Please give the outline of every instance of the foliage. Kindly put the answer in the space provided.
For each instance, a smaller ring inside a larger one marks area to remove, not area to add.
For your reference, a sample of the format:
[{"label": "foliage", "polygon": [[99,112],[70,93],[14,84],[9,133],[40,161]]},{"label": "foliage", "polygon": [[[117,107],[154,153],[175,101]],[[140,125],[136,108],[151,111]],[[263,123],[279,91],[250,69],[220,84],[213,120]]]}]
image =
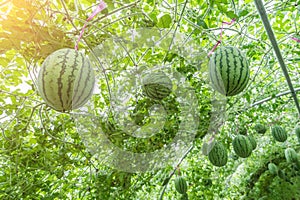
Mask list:
[{"label": "foliage", "polygon": [[[88,149],[82,133],[78,128],[76,116],[68,113],[59,113],[46,106],[37,91],[36,80],[41,64],[47,56],[56,50],[64,48],[73,48],[88,16],[95,10],[98,2],[89,0],[71,1],[41,1],[13,0],[0,3],[0,138],[0,199],[160,199],[178,199],[182,197],[175,189],[172,177],[172,172],[179,169],[189,185],[187,193],[189,199],[299,199],[300,170],[296,163],[287,163],[284,153],[286,148],[294,148],[299,155],[299,144],[294,125],[299,122],[299,116],[281,70],[253,2],[248,0],[240,1],[214,0],[169,0],[163,1],[145,0],[105,1],[108,7],[88,22],[78,49],[88,56],[95,65],[94,69],[97,76],[97,87],[90,103],[93,113],[97,118],[98,126],[113,145],[135,153],[146,153],[161,149],[172,141],[183,119],[180,115],[186,99],[178,100],[178,93],[173,92],[160,102],[143,96],[141,88],[130,94],[134,84],[139,84],[139,75],[143,70],[150,71],[154,65],[169,75],[174,75],[172,79],[174,92],[179,86],[188,86],[186,91],[194,91],[196,101],[195,118],[187,118],[187,123],[197,119],[198,125],[193,133],[193,147],[179,164],[142,173],[124,172],[105,165]],[[250,65],[250,80],[243,93],[233,97],[226,98],[225,113],[220,112],[223,105],[216,107],[221,101],[209,84],[207,64],[208,60],[207,54],[220,39],[220,29],[224,31],[222,35],[222,45],[235,46],[245,53]],[[300,36],[298,31],[300,4],[297,0],[285,1],[265,1],[265,7],[296,92],[299,93],[300,43],[290,38]],[[140,126],[146,126],[158,122],[165,122],[160,130],[150,137],[134,137],[123,130],[115,116],[113,96],[130,98],[126,105],[129,109],[118,111],[119,114],[129,113],[124,118]],[[216,140],[222,142],[228,153],[227,165],[221,167],[214,167],[201,152],[203,145]],[[232,145],[233,138],[240,132],[255,136],[257,143],[256,150],[247,158],[236,158]],[[159,44],[150,48],[146,40],[141,39],[139,45],[117,41],[132,29],[144,29],[147,34],[156,39],[167,38]],[[286,128],[287,140],[283,143],[276,143],[270,136],[269,129],[277,124]],[[151,109],[157,103],[161,109],[166,114],[164,120],[157,120]],[[269,173],[268,163],[274,163],[278,168],[278,175]],[[168,45],[171,40],[182,41],[176,50]],[[256,124],[262,124],[266,133],[257,135]],[[235,22],[230,25],[221,22],[230,22],[235,17]],[[187,51],[180,51],[185,47],[192,47]],[[221,122],[213,121],[215,115]]]}]

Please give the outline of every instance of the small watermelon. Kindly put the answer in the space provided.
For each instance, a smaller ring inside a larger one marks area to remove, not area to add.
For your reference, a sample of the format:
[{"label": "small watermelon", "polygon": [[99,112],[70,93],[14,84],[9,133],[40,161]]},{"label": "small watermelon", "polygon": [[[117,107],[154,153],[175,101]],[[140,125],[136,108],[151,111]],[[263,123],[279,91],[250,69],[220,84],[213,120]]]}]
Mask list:
[{"label": "small watermelon", "polygon": [[177,191],[178,192],[181,194],[185,194],[187,191],[187,184],[185,179],[183,178],[185,177],[179,176],[177,178],[176,176],[175,183],[175,188]]},{"label": "small watermelon", "polygon": [[217,141],[211,150],[208,154],[208,157],[211,163],[215,166],[221,167],[226,165],[227,163],[228,157],[226,148],[224,147],[222,143],[218,142]]},{"label": "small watermelon", "polygon": [[161,72],[152,72],[154,73],[150,73],[143,76],[142,81],[142,90],[145,95],[150,98],[156,100],[161,100],[166,97],[169,96],[172,91],[172,82],[171,80],[165,73]]},{"label": "small watermelon", "polygon": [[293,148],[288,148],[286,149],[285,150],[285,157],[287,161],[287,162],[292,163],[297,163],[299,160],[298,154],[296,152]]},{"label": "small watermelon", "polygon": [[250,74],[249,65],[247,60],[245,56],[238,48],[230,46],[224,46],[218,48],[212,56],[211,56],[209,64],[209,75],[212,86],[215,90],[222,94],[226,96],[232,96],[236,95],[240,93],[245,89],[250,78]]},{"label": "small watermelon", "polygon": [[243,135],[239,135],[234,138],[232,143],[233,145],[234,152],[240,157],[245,158],[250,156],[252,152],[253,148],[251,143],[247,137]]},{"label": "small watermelon", "polygon": [[267,130],[266,126],[262,124],[255,124],[254,128],[256,132],[260,134],[264,134]]},{"label": "small watermelon", "polygon": [[250,141],[252,146],[252,150],[256,149],[257,145],[257,143],[253,135],[249,135],[247,136],[249,140]]},{"label": "small watermelon", "polygon": [[272,135],[276,141],[281,142],[285,142],[287,139],[287,134],[284,128],[280,126],[276,125],[272,128],[271,132],[272,134]]},{"label": "small watermelon", "polygon": [[279,169],[278,172],[278,176],[283,179],[285,180],[286,178],[285,172]]},{"label": "small watermelon", "polygon": [[278,169],[276,165],[276,164],[273,163],[269,163],[268,166],[268,168],[271,174],[277,175],[278,173]]}]

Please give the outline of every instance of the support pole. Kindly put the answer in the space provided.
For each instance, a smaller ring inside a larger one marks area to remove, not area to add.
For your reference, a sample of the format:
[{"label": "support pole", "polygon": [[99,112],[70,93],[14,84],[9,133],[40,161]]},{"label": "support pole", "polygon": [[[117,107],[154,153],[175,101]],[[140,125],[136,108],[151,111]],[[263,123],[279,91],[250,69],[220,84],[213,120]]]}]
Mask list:
[{"label": "support pole", "polygon": [[259,11],[260,16],[272,45],[279,63],[281,68],[283,72],[287,82],[293,98],[297,108],[298,112],[298,116],[300,117],[300,108],[298,99],[293,86],[285,63],[281,53],[276,39],[268,18],[266,12],[264,5],[263,6],[262,0],[254,0],[258,13]]}]

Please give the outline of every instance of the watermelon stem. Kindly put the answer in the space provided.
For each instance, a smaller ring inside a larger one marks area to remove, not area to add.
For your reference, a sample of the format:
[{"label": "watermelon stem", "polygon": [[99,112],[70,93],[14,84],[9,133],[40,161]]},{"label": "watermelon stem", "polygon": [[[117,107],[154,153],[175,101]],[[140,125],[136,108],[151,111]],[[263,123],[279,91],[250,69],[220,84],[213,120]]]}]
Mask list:
[{"label": "watermelon stem", "polygon": [[300,41],[300,39],[295,37],[292,37],[291,39],[299,43]]},{"label": "watermelon stem", "polygon": [[191,146],[185,153],[181,158],[176,166],[169,175],[163,182],[163,186],[164,186],[160,195],[160,196],[159,200],[162,200],[163,198],[163,196],[167,187],[167,186],[170,181],[172,177],[178,169],[179,172],[179,167],[182,162],[191,151],[192,150],[194,146]]},{"label": "watermelon stem", "polygon": [[85,29],[87,25],[87,22],[91,20],[100,12],[107,7],[106,3],[103,1],[101,1],[97,6],[95,10],[93,12],[87,19],[81,31],[78,39],[75,45],[75,50],[78,50],[78,45],[80,41],[80,40],[82,37]]},{"label": "watermelon stem", "polygon": [[[280,97],[283,96],[290,94],[292,92],[289,90],[287,91],[286,91],[279,93],[274,96],[271,96],[260,100],[253,103],[247,107],[244,108],[236,111],[231,114],[235,115],[238,113],[241,113],[251,108],[262,104],[272,100]],[[295,88],[294,90],[295,92],[299,92],[300,90],[300,88]]]},{"label": "watermelon stem", "polygon": [[214,46],[212,50],[208,53],[208,57],[212,54],[222,41],[223,31],[224,27],[222,26],[225,24],[229,25],[233,24],[236,20],[234,17],[231,21],[232,22],[226,22],[224,21],[223,20],[220,34],[220,38]]}]

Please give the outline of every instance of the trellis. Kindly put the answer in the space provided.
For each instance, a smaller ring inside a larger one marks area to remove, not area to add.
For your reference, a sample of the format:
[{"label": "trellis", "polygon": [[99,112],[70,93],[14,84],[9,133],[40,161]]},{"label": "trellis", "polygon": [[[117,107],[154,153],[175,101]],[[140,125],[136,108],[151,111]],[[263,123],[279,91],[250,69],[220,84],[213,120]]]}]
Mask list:
[{"label": "trellis", "polygon": [[[290,89],[290,91],[277,94],[275,97],[280,97],[287,94],[292,93],[298,112],[300,112],[299,107],[298,98],[297,100],[296,92],[300,90],[299,88],[294,88],[289,75],[276,40],[274,34],[266,16],[266,12],[262,3],[260,0],[255,0],[257,8],[261,13],[261,17],[267,30],[274,49],[279,62],[282,69],[287,82]],[[175,33],[178,29],[182,20],[189,20],[183,15],[185,14],[184,10],[188,4],[188,1],[184,1],[183,7],[180,13],[178,11],[179,6],[179,2],[176,0],[175,9],[175,18],[179,17],[179,21],[175,20],[172,24],[173,28],[175,25]],[[99,17],[95,22],[99,22],[106,17],[114,14],[121,10],[134,7],[142,1],[136,1],[136,2],[125,5],[121,8],[108,13],[108,15]],[[165,186],[161,195],[161,199],[163,195],[168,182],[177,169],[174,170],[166,180],[165,178],[164,184]],[[253,103],[251,106],[255,106],[268,101],[274,97],[270,97]],[[70,22],[73,20],[66,7],[65,6],[65,10],[67,18]],[[190,21],[189,24],[197,29],[201,29],[201,26]],[[2,134],[5,136],[4,129],[10,126],[9,122],[3,127],[1,127]],[[238,32],[243,35],[242,31],[238,31],[230,27],[228,28],[223,28],[226,30],[230,30]],[[37,106],[33,108],[30,118],[31,120],[32,115],[37,109],[40,105],[39,103]],[[3,94],[14,95],[0,90],[0,93]],[[93,23],[89,23],[87,27],[94,27]],[[178,166],[185,157],[185,156],[179,160]],[[60,138],[56,138],[50,134],[45,133],[58,140]],[[39,113],[42,119],[41,113],[43,110],[41,106],[40,113]],[[108,26],[112,24],[107,24],[102,26],[104,27]],[[76,33],[80,32],[77,28]],[[219,28],[214,29],[219,31]],[[29,121],[26,126],[28,127]],[[212,28],[210,31],[214,31]],[[29,98],[24,100],[30,100]],[[191,150],[189,149],[187,153]],[[67,143],[67,141],[63,141]],[[76,27],[75,25],[72,26]],[[210,35],[213,37],[215,36]],[[89,34],[92,35],[92,33]]]}]

